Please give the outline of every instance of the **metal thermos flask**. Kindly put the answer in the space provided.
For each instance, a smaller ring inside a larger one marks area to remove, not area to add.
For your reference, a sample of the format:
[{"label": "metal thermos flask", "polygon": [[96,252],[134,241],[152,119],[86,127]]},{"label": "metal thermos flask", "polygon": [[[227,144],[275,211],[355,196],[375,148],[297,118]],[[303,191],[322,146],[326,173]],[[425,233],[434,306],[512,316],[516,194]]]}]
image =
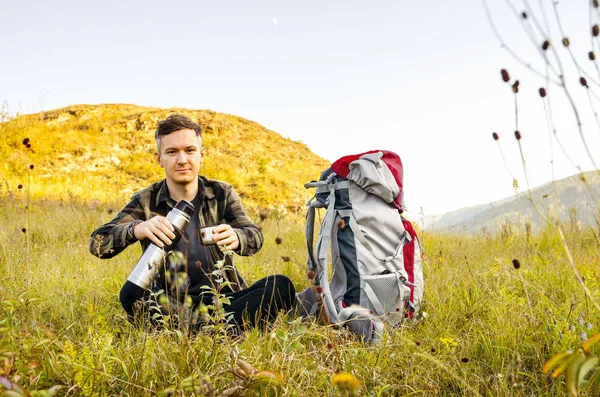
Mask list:
[{"label": "metal thermos flask", "polygon": [[142,255],[127,280],[144,289],[150,289],[153,280],[158,269],[164,264],[166,253],[170,251],[177,243],[187,227],[194,212],[194,208],[193,204],[185,200],[181,200],[175,206],[165,217],[170,221],[174,228],[175,237],[170,245],[162,248],[151,242],[148,247]]}]

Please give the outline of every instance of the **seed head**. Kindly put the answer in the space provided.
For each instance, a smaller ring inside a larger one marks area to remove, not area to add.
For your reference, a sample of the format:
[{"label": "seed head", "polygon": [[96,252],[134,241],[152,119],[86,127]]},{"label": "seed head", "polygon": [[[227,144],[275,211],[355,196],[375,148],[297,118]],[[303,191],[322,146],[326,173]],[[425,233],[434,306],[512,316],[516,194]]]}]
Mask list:
[{"label": "seed head", "polygon": [[465,363],[469,362],[469,358],[463,357],[462,359],[461,357],[461,362]]},{"label": "seed head", "polygon": [[321,286],[317,286],[315,289],[315,291],[319,294],[323,293],[323,288]]},{"label": "seed head", "polygon": [[569,47],[569,45],[570,43],[568,38],[566,37],[564,38],[563,38],[562,42],[565,47]]},{"label": "seed head", "polygon": [[23,187],[22,183],[21,185],[20,183],[18,186],[18,189],[22,189]]},{"label": "seed head", "polygon": [[545,88],[541,87],[539,90],[539,94],[542,98],[546,97],[546,92]]},{"label": "seed head", "polygon": [[31,144],[29,143],[25,145],[27,146],[26,147],[29,149],[31,148]]},{"label": "seed head", "polygon": [[278,245],[282,243],[282,239],[280,237],[276,237],[275,239],[275,243]]},{"label": "seed head", "polygon": [[502,69],[501,72],[502,80],[505,82],[509,82],[510,78],[508,71],[506,69]]},{"label": "seed head", "polygon": [[431,351],[433,354],[436,350],[433,346],[430,351]]},{"label": "seed head", "polygon": [[25,145],[26,146],[30,141],[30,139],[29,138],[25,138],[22,142],[24,146]]},{"label": "seed head", "polygon": [[514,93],[518,93],[519,89],[519,80],[517,80],[513,83],[512,88],[512,89]]},{"label": "seed head", "polygon": [[512,263],[514,268],[517,269],[519,269],[521,267],[520,263],[518,259],[513,259]]},{"label": "seed head", "polygon": [[259,216],[261,221],[263,221],[267,218],[269,214],[268,210],[264,209],[261,209],[259,212]]},{"label": "seed head", "polygon": [[27,229],[26,228],[22,228],[21,231],[24,233],[26,233]]},{"label": "seed head", "polygon": [[499,135],[495,132],[494,131],[492,135],[494,140],[497,141],[499,139]]},{"label": "seed head", "polygon": [[34,165],[32,164],[29,166],[30,170],[33,170],[34,169]]},{"label": "seed head", "polygon": [[286,256],[282,256],[281,258],[284,262],[288,262],[290,261],[290,257]]},{"label": "seed head", "polygon": [[515,131],[515,137],[518,141],[519,140],[521,139],[521,135],[519,131],[517,131],[519,130]]},{"label": "seed head", "polygon": [[523,19],[527,19],[528,16],[526,12],[524,10],[521,14],[521,16]]},{"label": "seed head", "polygon": [[584,77],[580,77],[580,81],[579,79],[581,85],[587,88],[589,88],[586,80]]},{"label": "seed head", "polygon": [[595,55],[593,51],[590,51],[588,54],[589,61],[590,60],[592,61],[595,60]]},{"label": "seed head", "polygon": [[542,44],[542,47],[541,48],[545,51],[549,48],[550,44],[550,41],[549,40],[545,40]]},{"label": "seed head", "polygon": [[421,345],[421,342],[420,341],[416,341],[416,345],[419,346]]},{"label": "seed head", "polygon": [[592,28],[592,35],[595,37],[599,35],[600,33],[600,28],[596,23]]}]

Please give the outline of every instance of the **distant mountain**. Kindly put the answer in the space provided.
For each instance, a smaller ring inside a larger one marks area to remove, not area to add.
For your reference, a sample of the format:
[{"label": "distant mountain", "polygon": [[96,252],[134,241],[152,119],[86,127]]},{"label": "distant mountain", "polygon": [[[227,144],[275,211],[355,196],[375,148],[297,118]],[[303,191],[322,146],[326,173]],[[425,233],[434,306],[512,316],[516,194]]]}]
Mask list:
[{"label": "distant mountain", "polygon": [[418,224],[423,226],[425,230],[462,234],[487,233],[493,234],[499,231],[504,227],[521,227],[523,231],[527,224],[534,233],[547,225],[546,219],[557,219],[564,223],[568,223],[573,227],[597,226],[597,220],[600,216],[599,208],[600,198],[600,170],[573,175],[564,179],[544,184],[529,191],[521,192],[517,195],[487,204],[482,204],[453,211],[442,215],[425,217],[419,220]]},{"label": "distant mountain", "polygon": [[0,196],[8,195],[22,197],[27,195],[29,186],[32,197],[47,199],[75,199],[124,202],[135,191],[164,178],[164,173],[155,160],[156,143],[153,136],[158,122],[174,112],[186,115],[203,127],[203,142],[206,154],[200,173],[210,178],[224,180],[233,185],[247,207],[271,209],[294,212],[303,207],[311,194],[303,186],[306,182],[319,177],[322,170],[330,166],[329,162],[316,155],[303,143],[291,140],[254,122],[232,115],[223,114],[212,111],[175,108],[167,109],[143,107],[125,104],[104,104],[100,105],[79,105],[11,118],[0,123],[0,156],[4,165],[0,168]]}]

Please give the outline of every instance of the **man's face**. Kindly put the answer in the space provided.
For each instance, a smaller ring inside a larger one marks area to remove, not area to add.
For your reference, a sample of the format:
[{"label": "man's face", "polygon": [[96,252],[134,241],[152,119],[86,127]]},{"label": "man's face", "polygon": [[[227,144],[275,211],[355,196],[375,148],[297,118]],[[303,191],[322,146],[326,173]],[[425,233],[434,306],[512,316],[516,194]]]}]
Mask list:
[{"label": "man's face", "polygon": [[160,166],[164,168],[167,180],[173,183],[182,185],[186,185],[196,180],[204,155],[200,137],[197,136],[195,131],[191,129],[182,129],[161,137],[160,144],[160,151],[156,156]]}]

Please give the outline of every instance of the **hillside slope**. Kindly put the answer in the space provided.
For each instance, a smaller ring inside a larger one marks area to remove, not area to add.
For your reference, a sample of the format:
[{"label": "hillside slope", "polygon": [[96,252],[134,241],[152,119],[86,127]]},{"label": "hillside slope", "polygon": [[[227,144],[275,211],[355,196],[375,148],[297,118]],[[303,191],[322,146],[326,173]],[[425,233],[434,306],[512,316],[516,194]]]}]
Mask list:
[{"label": "hillside slope", "polygon": [[[103,201],[124,201],[135,191],[163,178],[163,170],[157,165],[154,155],[156,148],[154,133],[157,122],[174,113],[185,114],[202,126],[206,154],[201,173],[210,178],[225,180],[233,184],[247,206],[257,208],[275,208],[297,211],[311,194],[302,187],[305,182],[319,177],[321,171],[329,166],[328,162],[311,152],[306,145],[286,138],[256,123],[239,117],[203,110],[150,108],[123,104],[77,105],[36,114],[19,116],[0,124],[0,155],[4,159],[0,170],[0,194],[24,195],[27,189],[30,176],[32,197],[97,199]],[[24,139],[31,147],[24,146]]]},{"label": "hillside slope", "polygon": [[425,219],[425,229],[459,233],[496,232],[507,226],[523,226],[528,222],[532,231],[538,231],[546,225],[545,217],[549,219],[558,219],[575,227],[597,226],[597,219],[599,215],[600,185],[600,171],[578,174],[556,181],[545,184],[533,189],[529,192],[522,192],[515,196],[494,202],[461,209],[430,219]]}]

